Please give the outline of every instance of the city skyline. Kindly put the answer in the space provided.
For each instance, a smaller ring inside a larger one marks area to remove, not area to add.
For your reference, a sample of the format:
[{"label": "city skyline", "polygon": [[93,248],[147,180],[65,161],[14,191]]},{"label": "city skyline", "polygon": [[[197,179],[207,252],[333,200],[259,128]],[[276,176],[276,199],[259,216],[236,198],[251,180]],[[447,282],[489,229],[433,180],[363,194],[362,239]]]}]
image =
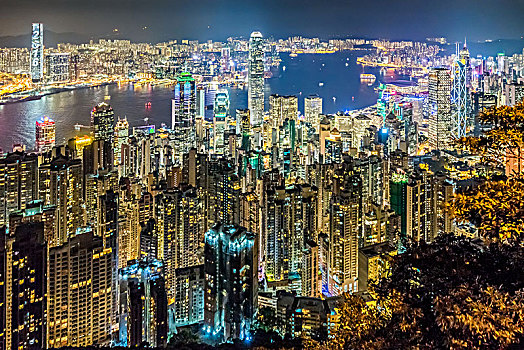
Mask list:
[{"label": "city skyline", "polygon": [[[0,9],[0,349],[112,348],[232,350],[261,349],[306,350],[381,349],[514,349],[524,344],[524,284],[522,278],[524,223],[524,39],[475,42],[477,38],[520,35],[524,1],[509,1],[375,2],[290,0],[247,1],[129,0],[51,0],[43,5],[30,0],[3,0],[10,10]],[[25,34],[4,47],[2,35],[16,30],[23,21]],[[110,34],[99,40],[52,33],[69,29],[92,36]],[[382,32],[390,37],[411,36],[412,40],[382,38]]]}]

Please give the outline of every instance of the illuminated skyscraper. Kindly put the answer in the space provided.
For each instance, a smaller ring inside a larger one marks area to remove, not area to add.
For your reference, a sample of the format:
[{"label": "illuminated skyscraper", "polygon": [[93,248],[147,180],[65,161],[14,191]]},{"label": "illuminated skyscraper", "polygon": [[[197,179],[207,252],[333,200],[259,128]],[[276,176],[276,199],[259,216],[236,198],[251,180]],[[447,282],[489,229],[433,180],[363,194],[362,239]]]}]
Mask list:
[{"label": "illuminated skyscraper", "polygon": [[258,125],[262,123],[264,110],[264,57],[263,38],[261,32],[253,32],[250,37],[249,50],[248,83],[248,108],[251,114],[251,125]]},{"label": "illuminated skyscraper", "polygon": [[206,335],[220,341],[231,339],[250,339],[250,331],[257,302],[258,278],[258,260],[257,243],[254,235],[243,228],[238,226],[219,224],[205,234],[205,262],[204,266],[206,277],[204,323],[204,328]]},{"label": "illuminated skyscraper", "polygon": [[347,177],[344,173],[344,178],[345,186],[340,190],[335,187],[336,191],[332,197],[331,201],[330,218],[330,249],[329,276],[328,287],[331,295],[340,295],[345,292],[355,292],[357,288],[358,276],[358,239],[362,229],[362,184],[360,176],[356,175]]},{"label": "illuminated skyscraper", "polygon": [[182,164],[182,158],[183,154],[188,152],[191,148],[195,146],[195,120],[197,111],[196,98],[196,87],[195,80],[190,73],[184,72],[179,76],[174,91],[174,97],[172,100],[172,129],[175,134],[175,141],[176,157],[179,163]]},{"label": "illuminated skyscraper", "polygon": [[316,130],[320,121],[320,116],[322,113],[322,98],[317,95],[313,95],[305,98],[304,103],[304,113],[305,121],[311,123]]},{"label": "illuminated skyscraper", "polygon": [[[42,222],[34,223],[30,222],[19,225],[7,238],[5,254],[6,278],[2,282],[5,286],[5,304],[1,307],[5,311],[5,349],[16,349],[45,348],[46,330],[46,277],[47,249],[44,239],[44,226]],[[0,340],[4,337],[2,333]]]},{"label": "illuminated skyscraper", "polygon": [[56,129],[54,120],[47,117],[43,117],[36,121],[36,135],[35,148],[37,152],[42,153],[49,151],[55,146],[55,137]]},{"label": "illuminated skyscraper", "polygon": [[466,136],[466,132],[468,121],[468,99],[469,95],[468,88],[470,70],[469,53],[468,49],[465,46],[460,52],[460,55],[457,49],[457,56],[458,56],[453,64],[451,74],[452,81],[451,100],[452,122],[452,136],[455,138],[460,138]]},{"label": "illuminated skyscraper", "polygon": [[8,224],[10,214],[15,211],[25,209],[28,202],[32,201],[38,198],[37,188],[38,170],[38,157],[33,154],[20,153],[17,152],[8,154],[4,158],[0,158],[0,226]]},{"label": "illuminated skyscraper", "polygon": [[39,199],[43,200],[45,205],[57,205],[57,240],[56,244],[62,244],[66,242],[69,237],[73,236],[78,228],[84,225],[83,193],[83,183],[82,162],[78,159],[70,159],[60,156],[47,163],[42,164],[39,168],[38,174],[38,193]]},{"label": "illuminated skyscraper", "polygon": [[39,82],[43,79],[44,65],[44,56],[43,52],[44,46],[44,40],[43,23],[33,23],[32,26],[31,49],[31,77],[34,82]]},{"label": "illuminated skyscraper", "polygon": [[214,104],[213,132],[213,137],[214,141],[213,144],[214,154],[224,154],[225,148],[225,143],[224,136],[226,129],[228,119],[230,102],[229,101],[229,95],[227,90],[221,90],[216,93]]},{"label": "illuminated skyscraper", "polygon": [[[102,239],[91,232],[87,232],[72,237],[63,245],[49,250],[49,259],[47,273],[48,300],[47,305],[47,344],[49,348],[54,348],[70,346],[77,347],[83,347],[93,345],[111,345],[112,327],[116,313],[115,285],[116,279],[114,260],[114,252],[109,248],[104,248]],[[67,323],[67,327],[62,326]]]},{"label": "illuminated skyscraper", "polygon": [[100,141],[99,146],[102,151],[102,162],[100,166],[105,169],[112,169],[114,155],[113,153],[114,127],[115,118],[113,108],[108,104],[103,102],[94,107],[91,113],[91,125],[93,129],[93,141]]},{"label": "illuminated skyscraper", "polygon": [[70,53],[51,53],[46,56],[46,78],[48,82],[53,83],[63,83],[69,81],[70,77],[69,73],[70,61]]},{"label": "illuminated skyscraper", "polygon": [[121,319],[127,323],[127,327],[120,332],[121,335],[127,333],[127,337],[121,338],[122,343],[130,347],[137,347],[141,345],[145,342],[153,347],[165,347],[167,342],[168,324],[167,299],[164,280],[162,273],[162,263],[156,259],[149,261],[139,261],[121,270],[120,269],[121,293],[120,297],[121,311]]},{"label": "illuminated skyscraper", "polygon": [[286,119],[292,120],[296,120],[298,115],[298,100],[296,96],[282,96],[275,94],[270,96],[269,101],[269,107],[270,119],[273,127],[277,127],[281,126]]},{"label": "illuminated skyscraper", "polygon": [[114,129],[114,162],[115,166],[123,164],[122,153],[122,145],[127,144],[129,135],[129,124],[127,118],[121,119],[119,117]]},{"label": "illuminated skyscraper", "polygon": [[444,68],[432,68],[429,73],[429,92],[428,96],[429,114],[429,146],[433,149],[444,149],[448,146],[452,136],[451,130],[452,130],[450,95],[451,93],[451,79],[450,72]]}]

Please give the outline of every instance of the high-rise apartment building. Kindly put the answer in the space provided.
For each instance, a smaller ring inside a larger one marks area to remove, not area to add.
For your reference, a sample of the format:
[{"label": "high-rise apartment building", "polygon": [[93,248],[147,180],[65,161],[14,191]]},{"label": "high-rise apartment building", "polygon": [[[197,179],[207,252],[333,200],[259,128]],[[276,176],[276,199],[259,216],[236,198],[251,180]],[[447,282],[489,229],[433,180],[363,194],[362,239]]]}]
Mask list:
[{"label": "high-rise apartment building", "polygon": [[[122,119],[118,118],[114,130],[114,165],[117,166],[125,164],[125,160],[123,159],[122,146],[128,143],[129,133],[129,124],[126,117]],[[119,169],[119,172],[121,173],[124,171]]]},{"label": "high-rise apartment building", "polygon": [[47,82],[52,83],[64,83],[70,81],[70,75],[69,71],[70,65],[70,53],[51,53],[46,56],[46,76]]},{"label": "high-rise apartment building", "polygon": [[312,95],[304,98],[304,113],[305,121],[309,123],[317,130],[320,120],[320,116],[323,112],[322,105],[323,99],[317,95]]},{"label": "high-rise apartment building", "polygon": [[37,190],[38,168],[38,159],[36,155],[28,154],[20,152],[8,153],[5,157],[0,158],[0,226],[8,224],[10,214],[15,211],[26,209],[26,204],[38,198]]},{"label": "high-rise apartment building", "polygon": [[55,205],[57,209],[56,213],[57,219],[57,231],[55,244],[62,244],[66,242],[68,238],[76,234],[76,230],[84,225],[83,190],[83,181],[82,164],[79,159],[69,159],[63,156],[59,156],[48,162],[41,164],[38,170],[38,198],[44,202],[44,205]]},{"label": "high-rise apartment building", "polygon": [[36,138],[35,145],[35,150],[39,153],[43,153],[51,150],[55,145],[56,130],[55,121],[51,119],[47,117],[43,117],[36,121],[36,130],[35,134]]},{"label": "high-rise apartment building", "polygon": [[264,106],[264,46],[262,34],[259,32],[253,32],[250,37],[249,48],[248,75],[248,108],[250,111],[251,125],[259,125],[263,122]]},{"label": "high-rise apartment building", "polygon": [[330,245],[329,279],[328,285],[330,295],[340,295],[345,292],[353,292],[357,291],[358,274],[358,242],[359,236],[362,230],[362,183],[359,175],[356,175],[345,178],[346,185],[334,193],[331,200],[329,241]]},{"label": "high-rise apartment building", "polygon": [[111,248],[104,248],[102,239],[91,232],[86,232],[70,238],[65,244],[50,249],[47,267],[47,346],[51,348],[66,347],[84,347],[92,345],[110,345],[116,316],[116,303],[115,276],[116,266],[114,262],[113,252]]},{"label": "high-rise apartment building", "polygon": [[205,282],[204,265],[196,265],[177,269],[175,273],[176,279],[175,286],[176,284],[174,315],[174,321],[176,326],[185,326],[199,323],[204,320],[204,304]]},{"label": "high-rise apartment building", "polygon": [[[40,222],[35,223],[29,222],[17,226],[6,239],[5,260],[5,277],[2,281],[5,286],[5,304],[2,308],[5,312],[5,334],[0,335],[0,345],[5,344],[5,349],[12,349],[45,348],[46,342],[46,280],[47,248],[44,238],[44,224]],[[6,342],[1,342],[3,337]]]},{"label": "high-rise apartment building", "polygon": [[91,112],[91,125],[93,129],[93,141],[100,141],[98,148],[102,152],[101,157],[102,160],[99,166],[108,170],[112,169],[114,156],[113,146],[114,138],[114,126],[115,120],[113,108],[108,104],[103,102],[93,108]]},{"label": "high-rise apartment building", "polygon": [[274,127],[278,127],[283,124],[286,119],[293,120],[297,120],[298,114],[298,98],[295,96],[283,96],[274,94],[269,97],[269,114],[271,122]]}]

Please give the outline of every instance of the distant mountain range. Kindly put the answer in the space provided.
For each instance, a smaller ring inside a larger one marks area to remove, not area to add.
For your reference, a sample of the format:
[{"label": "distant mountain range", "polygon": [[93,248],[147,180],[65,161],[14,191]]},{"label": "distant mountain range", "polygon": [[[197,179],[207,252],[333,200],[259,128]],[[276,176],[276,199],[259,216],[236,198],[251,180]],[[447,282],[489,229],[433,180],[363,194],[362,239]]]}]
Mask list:
[{"label": "distant mountain range", "polygon": [[[474,57],[478,55],[489,56],[494,56],[501,52],[507,55],[512,55],[516,53],[523,53],[524,43],[524,39],[504,39],[494,40],[490,42],[474,42],[472,41],[467,43],[471,56]],[[74,32],[60,33],[44,30],[44,43],[46,47],[55,47],[60,43],[86,43],[92,40],[98,41],[99,38],[112,39],[123,39],[118,34],[112,33],[105,35],[96,35],[90,36],[86,34],[72,33]],[[0,36],[0,47],[30,47],[30,33],[16,36]],[[455,50],[455,45],[452,43],[442,46],[445,50],[445,54],[452,54]]]},{"label": "distant mountain range", "polygon": [[[47,47],[56,47],[60,43],[72,43],[76,44],[89,42],[91,40],[98,40],[99,36],[91,36],[84,34],[75,33],[71,32],[63,33],[58,33],[48,30],[44,30],[44,45]],[[31,35],[30,33],[14,36],[0,36],[0,47],[30,47]],[[115,39],[115,37],[109,36],[105,36],[106,38],[111,39]]]}]

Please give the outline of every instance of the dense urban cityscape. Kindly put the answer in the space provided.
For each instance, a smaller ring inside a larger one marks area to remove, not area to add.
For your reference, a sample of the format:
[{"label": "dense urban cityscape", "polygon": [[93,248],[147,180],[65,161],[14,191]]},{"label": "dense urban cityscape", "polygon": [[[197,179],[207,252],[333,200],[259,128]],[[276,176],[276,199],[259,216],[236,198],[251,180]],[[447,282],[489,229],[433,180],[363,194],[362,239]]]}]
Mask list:
[{"label": "dense urban cityscape", "polygon": [[[518,348],[524,337],[524,285],[522,277],[522,234],[524,226],[524,51],[493,56],[471,55],[467,40],[450,43],[442,36],[420,41],[352,38],[328,40],[295,36],[280,40],[257,31],[222,41],[175,40],[153,44],[120,39],[104,39],[45,46],[44,23],[32,23],[28,47],[0,48],[0,108],[34,102],[47,96],[111,85],[139,87],[162,86],[172,90],[166,122],[133,124],[124,116],[130,111],[113,109],[111,95],[91,102],[90,119],[59,135],[54,114],[29,121],[33,143],[24,138],[0,152],[0,349],[114,347],[192,348],[365,349],[451,348],[488,349]],[[357,64],[361,72],[358,84],[373,91],[377,102],[363,108],[326,113],[327,98],[316,95],[265,94],[267,82],[288,69],[282,62],[306,55],[322,57],[351,51],[340,65]],[[234,91],[247,92],[247,105],[231,102]]]}]

